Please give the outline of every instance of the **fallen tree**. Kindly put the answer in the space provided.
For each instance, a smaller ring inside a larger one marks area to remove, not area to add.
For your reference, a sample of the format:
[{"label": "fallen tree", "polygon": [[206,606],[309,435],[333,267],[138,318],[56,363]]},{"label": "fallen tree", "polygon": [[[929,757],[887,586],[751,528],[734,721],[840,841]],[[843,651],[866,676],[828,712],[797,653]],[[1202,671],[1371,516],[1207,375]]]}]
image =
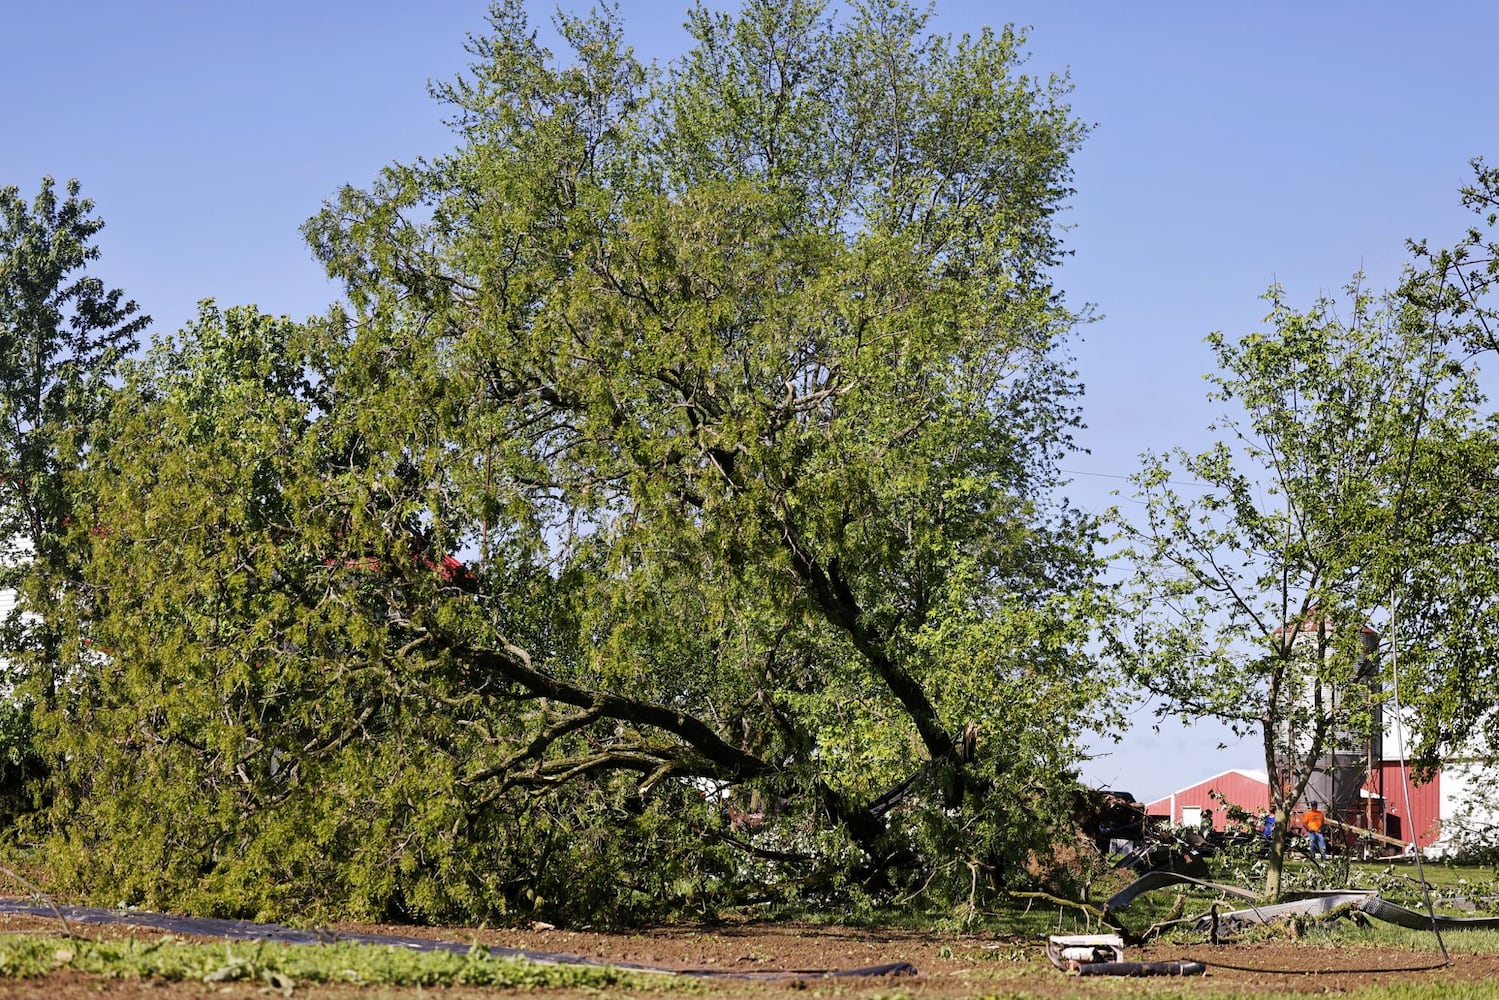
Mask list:
[{"label": "fallen tree", "polygon": [[[1081,130],[1063,102],[1065,87],[1021,74],[1021,38],[1008,31],[954,41],[928,35],[924,16],[904,6],[832,22],[815,3],[766,0],[733,19],[694,10],[695,49],[668,72],[637,65],[611,16],[559,21],[572,63],[556,66],[514,3],[497,5],[469,76],[437,89],[459,134],[453,154],[387,169],[370,189],[345,188],[307,227],[315,251],[346,289],[352,312],[301,325],[214,307],[132,371],[90,470],[101,532],[77,531],[89,585],[72,605],[74,638],[110,653],[76,656],[74,698],[45,721],[62,781],[51,841],[60,877],[105,899],[240,912],[500,917],[522,910],[565,920],[701,909],[747,897],[966,900],[1004,885],[1063,820],[1081,733],[1106,717],[1109,681],[1084,652],[1100,603],[1091,521],[1049,499],[1078,414],[1063,344],[1073,320],[1051,278],[1061,253],[1055,225]],[[729,834],[731,803],[762,818]]]}]

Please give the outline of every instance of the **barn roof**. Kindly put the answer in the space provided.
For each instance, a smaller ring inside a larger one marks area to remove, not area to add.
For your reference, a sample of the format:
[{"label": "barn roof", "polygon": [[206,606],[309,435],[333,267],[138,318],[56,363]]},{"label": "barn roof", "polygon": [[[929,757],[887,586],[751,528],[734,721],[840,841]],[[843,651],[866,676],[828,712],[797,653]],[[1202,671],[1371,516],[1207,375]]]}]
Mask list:
[{"label": "barn roof", "polygon": [[1210,786],[1231,778],[1246,782],[1263,785],[1268,789],[1269,781],[1267,772],[1261,769],[1233,768],[1204,778],[1161,795],[1147,803],[1147,808],[1169,803],[1172,798],[1206,786]]}]

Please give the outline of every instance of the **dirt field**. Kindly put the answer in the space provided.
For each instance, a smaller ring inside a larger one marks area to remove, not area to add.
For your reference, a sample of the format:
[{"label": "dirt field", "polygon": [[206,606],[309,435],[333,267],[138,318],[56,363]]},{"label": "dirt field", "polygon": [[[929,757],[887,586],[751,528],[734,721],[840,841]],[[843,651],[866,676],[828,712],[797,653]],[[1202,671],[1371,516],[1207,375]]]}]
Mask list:
[{"label": "dirt field", "polygon": [[[1441,960],[1434,944],[1430,953],[1358,948],[1329,948],[1289,942],[1223,946],[1162,946],[1132,950],[1127,958],[1154,961],[1189,958],[1207,963],[1207,976],[1187,979],[1115,980],[1080,979],[1054,971],[1044,958],[1038,942],[920,932],[867,930],[795,925],[748,924],[737,926],[658,929],[624,936],[557,930],[526,931],[347,926],[341,930],[404,934],[576,955],[599,961],[721,972],[732,975],[696,977],[693,992],[648,995],[694,995],[726,999],[807,997],[888,998],[900,995],[937,1000],[988,995],[1054,997],[1257,995],[1276,990],[1320,995],[1394,984],[1499,981],[1499,955],[1460,956],[1446,969],[1415,971]],[[55,974],[42,980],[0,980],[0,998],[150,997],[165,1000],[192,997],[246,998],[276,995],[260,986],[116,981]],[[433,998],[453,1000],[496,996],[498,991],[469,988],[298,987],[294,996],[346,1000]],[[919,972],[914,976],[826,980],[814,972],[778,979],[750,978],[777,971],[851,969],[909,961]],[[0,933],[56,931],[55,921],[29,917],[0,918]],[[160,933],[144,929],[85,927],[83,934],[151,938]]]}]

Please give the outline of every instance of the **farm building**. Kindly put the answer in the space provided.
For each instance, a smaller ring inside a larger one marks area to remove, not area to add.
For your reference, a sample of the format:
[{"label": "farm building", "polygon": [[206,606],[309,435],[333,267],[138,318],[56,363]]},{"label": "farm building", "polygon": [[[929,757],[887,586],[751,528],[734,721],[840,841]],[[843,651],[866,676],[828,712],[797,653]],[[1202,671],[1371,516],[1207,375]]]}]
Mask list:
[{"label": "farm building", "polygon": [[1145,805],[1146,816],[1176,825],[1199,826],[1204,810],[1212,810],[1214,829],[1223,833],[1227,828],[1223,800],[1238,806],[1258,816],[1268,808],[1269,798],[1267,772],[1255,769],[1231,769],[1173,792]]},{"label": "farm building", "polygon": [[[1366,624],[1357,630],[1357,669],[1339,685],[1310,674],[1290,685],[1289,694],[1308,716],[1327,718],[1334,726],[1290,822],[1299,830],[1298,812],[1310,802],[1317,801],[1333,823],[1327,832],[1330,844],[1358,845],[1362,830],[1376,836],[1364,838],[1360,847],[1385,853],[1412,844],[1441,853],[1460,844],[1493,843],[1499,839],[1499,787],[1494,770],[1478,763],[1488,748],[1473,746],[1463,755],[1447,761],[1427,783],[1416,785],[1399,757],[1387,757],[1387,737],[1400,735],[1399,720],[1380,703],[1376,668],[1381,636]],[[1200,826],[1208,809],[1214,830],[1227,831],[1227,803],[1258,817],[1268,810],[1272,778],[1262,769],[1227,770],[1146,804],[1147,816],[1176,825]],[[1334,626],[1314,609],[1307,616],[1274,630],[1278,638],[1292,632],[1292,645],[1308,644],[1327,655],[1327,636]],[[1305,734],[1290,727],[1295,712],[1284,712],[1285,723],[1271,736],[1282,752],[1289,751],[1292,759],[1305,757],[1310,749]],[[1372,727],[1344,728],[1354,715],[1345,706],[1354,706],[1371,716]]]},{"label": "farm building", "polygon": [[[1405,843],[1416,842],[1424,849],[1476,827],[1492,826],[1494,818],[1472,808],[1478,797],[1474,789],[1493,782],[1472,765],[1457,763],[1446,765],[1426,784],[1416,785],[1398,760],[1384,760],[1371,770],[1358,793],[1358,803],[1333,817],[1349,827],[1370,830]],[[1146,804],[1146,816],[1177,825],[1199,826],[1204,810],[1211,810],[1214,830],[1226,831],[1225,801],[1260,816],[1269,806],[1269,786],[1266,771],[1255,769],[1231,769],[1200,781]]]}]

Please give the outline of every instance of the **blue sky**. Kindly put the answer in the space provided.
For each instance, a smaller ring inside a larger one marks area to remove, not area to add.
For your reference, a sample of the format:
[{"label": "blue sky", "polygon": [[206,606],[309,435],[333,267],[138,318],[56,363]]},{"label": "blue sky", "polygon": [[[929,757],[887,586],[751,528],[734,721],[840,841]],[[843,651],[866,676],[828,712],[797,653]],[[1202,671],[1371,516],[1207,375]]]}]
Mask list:
[{"label": "blue sky", "polygon": [[[1449,243],[1467,222],[1456,196],[1473,156],[1499,157],[1499,66],[1491,52],[1499,31],[1499,4],[1471,0],[1422,6],[1390,2],[1026,2],[998,4],[938,0],[935,27],[959,33],[987,24],[1029,24],[1032,72],[1071,72],[1075,112],[1096,127],[1075,161],[1077,193],[1066,215],[1074,257],[1060,274],[1072,303],[1095,303],[1101,317],[1074,346],[1087,393],[1085,453],[1070,459],[1075,503],[1097,511],[1107,506],[1143,450],[1205,445],[1214,410],[1204,397],[1208,332],[1248,333],[1266,312],[1258,296],[1278,280],[1296,305],[1341,287],[1361,268],[1379,288],[1399,274],[1408,236]],[[484,26],[483,0],[265,0],[256,4],[91,0],[13,1],[0,7],[6,45],[0,64],[0,181],[33,194],[42,174],[79,178],[107,222],[97,274],[139,300],[161,333],[179,328],[204,296],[299,316],[322,311],[335,295],[302,243],[297,228],[341,183],[367,183],[384,163],[442,151],[452,144],[425,86],[464,68],[463,36]],[[1153,733],[1145,710],[1140,725],[1085,772],[1095,781],[1150,797],[1231,766],[1262,766],[1257,738],[1239,742],[1207,724]],[[644,58],[666,61],[684,48],[683,4],[623,0],[628,39]],[[530,9],[543,27],[553,5],[535,2]]]}]

